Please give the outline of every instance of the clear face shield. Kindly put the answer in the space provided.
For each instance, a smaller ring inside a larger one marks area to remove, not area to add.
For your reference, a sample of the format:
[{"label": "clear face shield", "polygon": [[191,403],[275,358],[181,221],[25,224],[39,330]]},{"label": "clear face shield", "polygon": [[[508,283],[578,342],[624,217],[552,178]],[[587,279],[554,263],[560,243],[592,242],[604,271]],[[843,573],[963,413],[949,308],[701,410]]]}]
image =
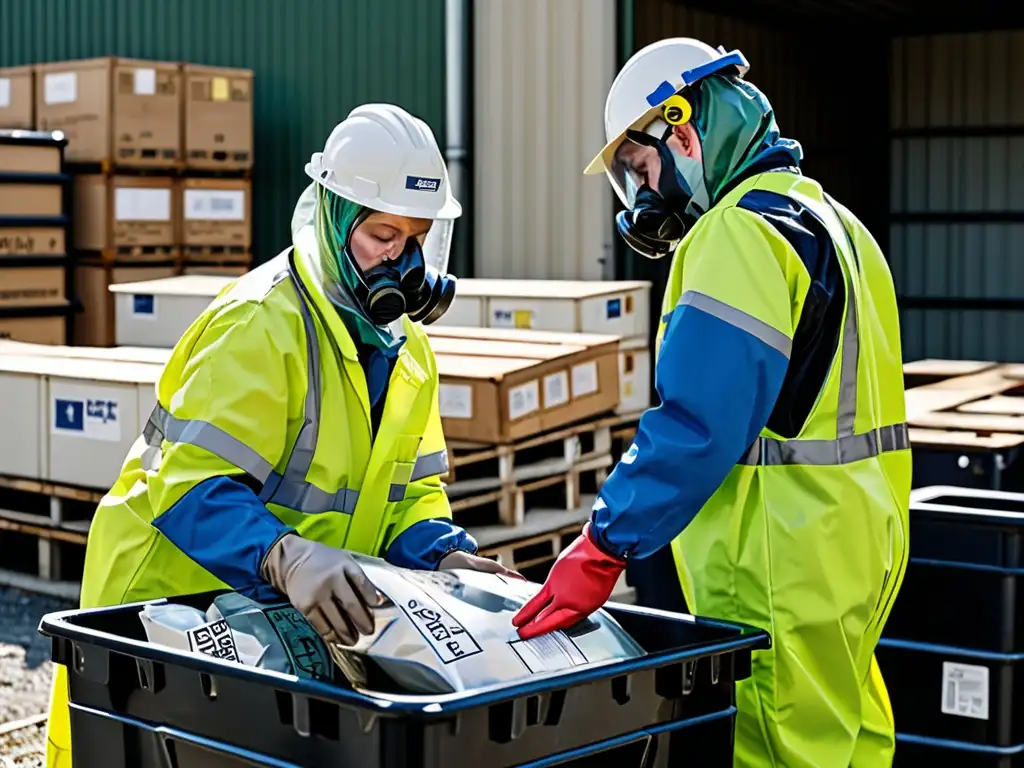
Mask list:
[{"label": "clear face shield", "polygon": [[[680,93],[644,114],[625,131],[619,141],[608,146],[603,154],[606,173],[618,197],[627,209],[616,216],[618,232],[635,251],[649,258],[662,258],[675,250],[688,228],[703,212],[694,202],[695,187],[703,183],[703,172],[698,162],[684,156],[682,145],[672,146],[679,141],[675,134],[675,127],[689,122],[692,112],[690,102]],[[688,175],[681,172],[688,162],[694,164]]]}]

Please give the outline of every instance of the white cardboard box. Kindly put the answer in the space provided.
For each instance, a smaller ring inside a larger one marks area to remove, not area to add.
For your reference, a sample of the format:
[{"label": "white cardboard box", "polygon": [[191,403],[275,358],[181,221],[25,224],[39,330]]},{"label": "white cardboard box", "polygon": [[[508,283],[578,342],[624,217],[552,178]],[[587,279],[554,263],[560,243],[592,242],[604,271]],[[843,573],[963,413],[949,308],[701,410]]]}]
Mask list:
[{"label": "white cardboard box", "polygon": [[651,283],[644,281],[583,281],[537,280],[459,279],[456,296],[451,308],[439,322],[448,325],[511,328],[618,335],[622,338],[647,337],[649,332],[649,306]]},{"label": "white cardboard box", "polygon": [[[16,374],[35,379],[41,387],[40,406],[31,412],[34,428],[30,430],[28,421],[19,425],[18,439],[9,441],[14,446],[23,438],[26,446],[39,445],[41,460],[36,479],[100,489],[108,489],[116,479],[128,451],[138,437],[156,402],[156,385],[163,366],[151,364],[59,357],[4,355],[0,360],[0,380],[5,382]],[[19,404],[19,411],[30,412]]]},{"label": "white cardboard box", "polygon": [[173,347],[188,328],[222,290],[237,278],[217,275],[184,275],[156,280],[110,285],[110,291],[115,294],[115,342],[118,346]]},{"label": "white cardboard box", "polygon": [[2,411],[3,435],[0,441],[0,474],[39,480],[43,479],[45,460],[44,443],[42,439],[45,429],[45,412],[42,406],[43,398],[43,380],[35,373],[26,370],[10,357],[0,354],[0,400]]}]

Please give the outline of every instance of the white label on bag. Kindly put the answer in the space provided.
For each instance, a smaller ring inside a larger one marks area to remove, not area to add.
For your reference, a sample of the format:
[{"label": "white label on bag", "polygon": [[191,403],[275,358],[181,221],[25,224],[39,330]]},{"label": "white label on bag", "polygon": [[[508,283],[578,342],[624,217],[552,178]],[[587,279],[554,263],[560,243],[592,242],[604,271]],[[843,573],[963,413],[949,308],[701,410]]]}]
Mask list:
[{"label": "white label on bag", "polygon": [[439,389],[439,414],[443,418],[471,419],[473,415],[472,390],[471,385],[458,385],[441,383]]},{"label": "white label on bag", "polygon": [[989,720],[989,671],[987,667],[949,662],[943,662],[941,713],[984,720]]},{"label": "white label on bag", "polygon": [[149,68],[134,69],[134,93],[137,95],[154,95],[156,92],[156,73],[155,69]]},{"label": "white label on bag", "polygon": [[544,408],[549,409],[568,403],[570,399],[569,394],[569,380],[567,371],[561,371],[544,377]]},{"label": "white label on bag", "polygon": [[510,641],[509,645],[532,674],[540,673],[564,669],[585,664],[587,659],[568,635],[561,631],[557,631],[525,640]]},{"label": "white label on bag", "polygon": [[77,73],[73,72],[59,73],[46,74],[44,78],[44,100],[47,105],[76,102],[77,96]]},{"label": "white label on bag", "polygon": [[572,368],[572,392],[574,397],[582,397],[597,392],[599,388],[598,372],[596,360],[577,365]]},{"label": "white label on bag", "polygon": [[187,189],[184,196],[185,209],[184,214],[186,219],[193,220],[239,221],[245,221],[245,192],[241,190],[209,190]]},{"label": "white label on bag", "polygon": [[521,385],[511,388],[508,394],[509,421],[514,421],[527,415],[539,409],[539,381],[535,379]]},{"label": "white label on bag", "polygon": [[11,101],[11,80],[8,78],[0,78],[0,108],[6,108],[10,107]]},{"label": "white label on bag", "polygon": [[158,222],[171,221],[171,190],[162,188],[150,188],[118,187],[115,191],[115,218],[119,221],[151,221]]}]

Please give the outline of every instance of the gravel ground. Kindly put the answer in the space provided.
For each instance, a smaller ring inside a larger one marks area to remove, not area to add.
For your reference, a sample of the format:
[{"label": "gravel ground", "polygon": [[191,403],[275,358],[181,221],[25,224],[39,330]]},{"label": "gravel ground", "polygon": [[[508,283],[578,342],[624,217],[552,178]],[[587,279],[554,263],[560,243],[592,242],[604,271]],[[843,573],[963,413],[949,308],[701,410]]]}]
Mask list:
[{"label": "gravel ground", "polygon": [[[0,724],[33,716],[47,710],[53,667],[50,657],[50,642],[36,631],[39,621],[44,614],[73,607],[70,603],[52,598],[0,587]],[[22,729],[0,737],[0,768],[25,768],[43,766],[44,726],[40,725]]]}]

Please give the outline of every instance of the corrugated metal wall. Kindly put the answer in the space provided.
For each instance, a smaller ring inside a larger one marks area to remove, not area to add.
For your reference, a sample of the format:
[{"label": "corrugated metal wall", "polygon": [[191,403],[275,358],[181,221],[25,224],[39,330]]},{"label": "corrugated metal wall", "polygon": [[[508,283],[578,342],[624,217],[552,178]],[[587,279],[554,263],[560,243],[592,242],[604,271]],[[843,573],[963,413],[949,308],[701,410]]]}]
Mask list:
[{"label": "corrugated metal wall", "polygon": [[615,0],[474,0],[474,136],[475,272],[478,277],[508,278],[599,279],[611,270],[612,247],[611,190],[604,177],[583,177],[583,169],[604,144],[603,111],[605,98],[616,71]]},{"label": "corrugated metal wall", "polygon": [[891,56],[891,118],[892,140],[890,256],[898,292],[902,298],[903,353],[908,360],[926,357],[971,358],[1024,361],[1024,87],[1024,31],[904,38],[893,41]]},{"label": "corrugated metal wall", "polygon": [[109,55],[249,68],[255,70],[255,104],[254,239],[256,260],[269,259],[289,242],[288,226],[294,202],[306,183],[303,165],[352,107],[369,101],[389,101],[403,106],[429,123],[444,148],[445,111],[444,0],[186,0],[0,0],[0,66]]}]

